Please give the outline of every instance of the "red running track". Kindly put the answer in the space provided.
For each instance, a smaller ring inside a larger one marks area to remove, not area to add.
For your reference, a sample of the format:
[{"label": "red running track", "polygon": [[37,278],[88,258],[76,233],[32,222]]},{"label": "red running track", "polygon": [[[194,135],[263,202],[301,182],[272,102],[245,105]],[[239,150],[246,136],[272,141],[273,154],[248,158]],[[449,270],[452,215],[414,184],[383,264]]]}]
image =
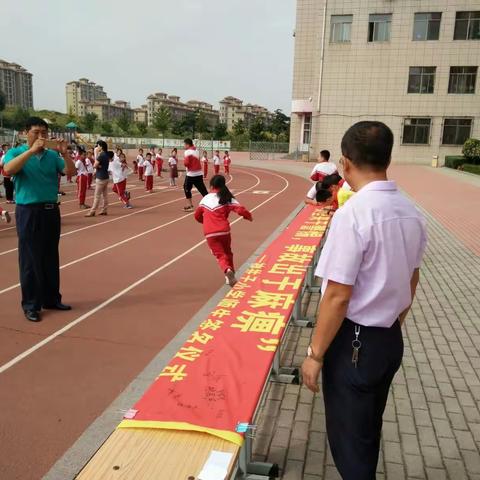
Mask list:
[{"label": "red running track", "polygon": [[[0,293],[1,307],[0,330],[0,444],[2,448],[0,479],[36,480],[42,477],[83,432],[113,401],[218,289],[225,280],[203,240],[201,228],[190,215],[183,212],[184,199],[182,190],[165,188],[167,180],[156,180],[156,193],[146,194],[141,183],[131,184],[133,210],[124,210],[115,195],[110,195],[112,204],[107,217],[84,218],[85,210],[79,211],[70,186],[68,195],[62,199],[61,282],[64,301],[73,305],[72,312],[44,312],[43,321],[38,324],[26,322],[20,308],[15,228],[7,226],[0,227]],[[243,204],[254,211],[254,223],[238,221],[232,227],[236,265],[240,266],[299,203],[311,183],[293,175],[243,168],[233,170],[230,186]]]}]

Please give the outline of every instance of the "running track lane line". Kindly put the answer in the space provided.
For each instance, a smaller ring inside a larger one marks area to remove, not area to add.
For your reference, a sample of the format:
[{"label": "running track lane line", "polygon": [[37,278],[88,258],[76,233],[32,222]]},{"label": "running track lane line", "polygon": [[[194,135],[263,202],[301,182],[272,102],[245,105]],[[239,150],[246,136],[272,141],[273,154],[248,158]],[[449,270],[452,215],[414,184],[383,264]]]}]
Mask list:
[{"label": "running track lane line", "polygon": [[[184,196],[176,199],[149,207],[134,211],[134,212],[111,219],[94,224],[89,225],[73,230],[64,233],[60,235],[60,238],[82,231],[100,226],[117,221],[122,220],[131,216],[147,211],[185,199]],[[136,198],[150,197],[158,193],[168,192],[173,190],[164,189],[160,191],[153,194],[147,194]],[[18,247],[6,251],[0,252],[0,256],[1,256],[18,251]],[[234,176],[230,175],[230,179],[227,183],[227,185],[233,181],[233,177]],[[198,196],[199,192],[192,194],[194,196]],[[108,205],[118,204],[123,202],[116,202],[114,203]],[[243,172],[248,174],[248,172],[241,170],[237,170]],[[62,218],[66,216],[71,215],[66,213]],[[17,228],[15,227],[10,227],[7,229]],[[6,229],[0,230],[5,232]],[[85,211],[81,212],[78,213],[85,213]]]},{"label": "running track lane line", "polygon": [[[141,278],[131,285],[108,299],[93,309],[76,319],[27,350],[18,355],[8,362],[0,367],[0,374],[6,371],[36,351],[64,333],[68,331],[78,324],[85,320],[127,293],[167,268],[192,252],[205,243],[207,240],[202,240],[168,262]],[[271,172],[271,174],[285,181],[285,185],[283,189],[273,195],[269,198],[250,210],[252,212],[269,202],[289,188],[289,182],[285,177]],[[239,218],[232,222],[232,225],[243,219]]]},{"label": "running track lane line", "polygon": [[[163,224],[157,226],[145,231],[135,235],[127,238],[121,241],[99,250],[93,252],[85,256],[72,261],[64,265],[60,266],[60,270],[73,265],[81,262],[99,254],[129,242],[143,236],[166,227],[172,224],[182,220],[194,214],[193,213],[189,213]],[[256,183],[252,186],[248,188],[237,193],[239,195],[244,193],[254,188],[260,184],[260,178],[250,172],[246,172],[247,174],[252,176],[257,179]],[[18,283],[7,287],[0,291],[0,295],[12,290],[20,286],[20,283]]]}]

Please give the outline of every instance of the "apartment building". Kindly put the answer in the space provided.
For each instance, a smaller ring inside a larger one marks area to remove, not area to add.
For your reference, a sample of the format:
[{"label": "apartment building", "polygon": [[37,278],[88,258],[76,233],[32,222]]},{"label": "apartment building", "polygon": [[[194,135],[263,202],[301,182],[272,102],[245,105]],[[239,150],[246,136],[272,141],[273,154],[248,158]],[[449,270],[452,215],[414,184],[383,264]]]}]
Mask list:
[{"label": "apartment building", "polygon": [[465,140],[471,137],[480,138],[480,86],[477,80],[480,61],[480,5],[478,0],[421,1],[401,0],[297,0],[290,151],[306,151],[313,159],[321,149],[329,149],[337,160],[340,154],[340,141],[347,128],[357,121],[372,119],[385,122],[393,130],[395,137],[393,162],[429,164],[436,155],[442,163],[445,156],[459,154]]},{"label": "apartment building", "polygon": [[220,101],[220,122],[226,125],[228,131],[231,131],[236,122],[241,121],[248,125],[256,118],[262,118],[267,124],[270,123],[274,116],[274,114],[264,107],[254,104],[249,103],[244,105],[242,100],[232,96],[228,96]]},{"label": "apartment building", "polygon": [[77,116],[82,117],[87,113],[86,108],[88,104],[98,102],[105,102],[108,98],[107,94],[102,86],[86,78],[82,78],[77,81],[71,81],[66,84],[66,104],[67,112]]},{"label": "apartment building", "polygon": [[167,108],[170,112],[172,121],[180,121],[188,114],[194,112],[202,112],[205,116],[211,127],[215,126],[219,120],[219,114],[218,110],[215,110],[211,104],[205,102],[194,100],[190,100],[185,103],[181,101],[179,96],[169,94],[161,92],[158,92],[147,96],[147,115],[148,125],[152,125],[155,112],[162,107]]},{"label": "apartment building", "polygon": [[0,90],[6,95],[6,105],[20,107],[24,109],[33,109],[33,99],[32,74],[23,67],[15,63],[10,63],[0,59]]}]

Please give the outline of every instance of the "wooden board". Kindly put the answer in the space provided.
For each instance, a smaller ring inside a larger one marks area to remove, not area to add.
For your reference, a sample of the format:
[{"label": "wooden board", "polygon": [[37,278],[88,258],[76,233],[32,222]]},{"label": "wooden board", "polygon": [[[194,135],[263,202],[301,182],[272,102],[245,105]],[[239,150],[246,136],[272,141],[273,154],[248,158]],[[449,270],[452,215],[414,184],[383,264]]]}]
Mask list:
[{"label": "wooden board", "polygon": [[233,458],[229,468],[229,477],[233,472],[240,448],[232,443],[205,433],[147,429],[117,429],[108,439],[77,477],[78,480],[181,480],[196,479],[202,469],[212,450],[233,453]]}]

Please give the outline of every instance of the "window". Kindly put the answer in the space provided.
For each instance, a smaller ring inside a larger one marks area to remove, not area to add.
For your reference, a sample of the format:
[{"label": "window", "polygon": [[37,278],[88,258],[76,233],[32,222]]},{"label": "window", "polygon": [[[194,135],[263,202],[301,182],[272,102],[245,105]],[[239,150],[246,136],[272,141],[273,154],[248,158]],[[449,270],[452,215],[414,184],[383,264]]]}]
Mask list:
[{"label": "window", "polygon": [[330,40],[332,43],[351,42],[351,28],[353,20],[353,15],[331,15],[331,33]]},{"label": "window", "polygon": [[403,135],[403,144],[419,144],[424,145],[429,144],[430,133],[431,119],[429,118],[407,118],[404,120]]},{"label": "window", "polygon": [[456,15],[454,35],[454,40],[480,40],[480,11],[470,11],[468,12],[457,12]]},{"label": "window", "polygon": [[392,15],[390,14],[371,14],[369,17],[369,25],[368,42],[382,42],[391,40],[390,39],[391,21]]},{"label": "window", "polygon": [[458,118],[445,118],[444,123],[442,141],[442,145],[463,145],[467,139],[471,137],[472,119]]},{"label": "window", "polygon": [[303,118],[304,118],[303,123],[303,144],[310,144],[311,142],[311,134],[312,114],[310,113],[306,113]]},{"label": "window", "polygon": [[414,18],[414,22],[413,41],[439,40],[439,36],[441,20],[441,12],[436,12],[432,13],[416,13]]},{"label": "window", "polygon": [[450,67],[450,75],[449,82],[448,93],[459,94],[474,94],[475,90],[477,71],[478,67]]},{"label": "window", "polygon": [[410,67],[409,72],[408,93],[415,93],[426,94],[434,92],[435,77],[436,71],[436,67]]}]

